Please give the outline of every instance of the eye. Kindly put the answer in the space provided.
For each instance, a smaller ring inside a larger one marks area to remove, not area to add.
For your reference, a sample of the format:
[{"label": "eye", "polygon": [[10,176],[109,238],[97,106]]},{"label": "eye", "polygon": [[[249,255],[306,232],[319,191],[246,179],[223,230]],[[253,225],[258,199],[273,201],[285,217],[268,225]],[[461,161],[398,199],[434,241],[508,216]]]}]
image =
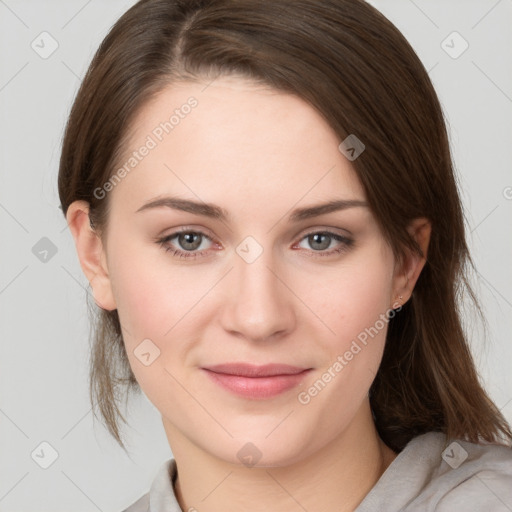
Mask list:
[{"label": "eye", "polygon": [[[164,248],[166,252],[172,252],[174,257],[181,258],[196,258],[208,255],[209,245],[213,243],[212,238],[203,232],[185,227],[156,241],[160,246]],[[353,245],[354,240],[336,233],[325,231],[316,231],[305,235],[296,246],[298,246],[306,250],[306,255],[314,257],[318,256],[321,257],[331,256],[345,252]],[[309,249],[300,245],[305,242],[309,245]]]},{"label": "eye", "polygon": [[[306,242],[312,250],[311,256],[332,256],[330,255],[341,253],[349,249],[353,245],[354,241],[347,237],[328,231],[318,231],[307,234],[300,242],[306,241]],[[325,250],[330,248],[330,250]]]},{"label": "eye", "polygon": [[[211,238],[203,232],[192,230],[188,228],[183,228],[161,239],[157,240],[157,243],[163,247],[168,252],[173,252],[174,256],[182,258],[195,258],[202,255],[207,251],[203,244],[207,240],[212,242]],[[174,243],[170,242],[176,239]],[[202,247],[199,251],[198,249]]]}]

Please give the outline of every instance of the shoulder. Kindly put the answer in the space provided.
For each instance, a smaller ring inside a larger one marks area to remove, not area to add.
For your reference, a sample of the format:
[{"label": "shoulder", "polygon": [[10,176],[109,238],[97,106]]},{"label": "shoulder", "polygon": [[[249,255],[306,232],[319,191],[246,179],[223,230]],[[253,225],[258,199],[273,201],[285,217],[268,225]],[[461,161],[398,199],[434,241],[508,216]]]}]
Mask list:
[{"label": "shoulder", "polygon": [[437,469],[433,483],[438,486],[442,494],[435,508],[436,512],[445,512],[464,505],[475,510],[484,510],[488,512],[512,510],[512,449],[506,446],[493,444],[477,444],[461,440],[457,440],[450,443],[443,451],[441,455],[443,461]]},{"label": "shoulder", "polygon": [[149,493],[147,493],[140,498],[135,502],[127,508],[122,511],[123,512],[149,512],[150,510],[150,506]]},{"label": "shoulder", "polygon": [[447,440],[445,435],[439,432],[430,432],[413,438],[390,465],[357,509],[357,512],[368,512],[372,510],[414,512],[446,512],[456,510],[485,510],[485,512],[504,512],[512,510],[512,448],[503,445],[489,444],[477,444],[462,440]]},{"label": "shoulder", "polygon": [[173,457],[162,464],[156,473],[151,485],[149,492],[140,497],[138,500],[121,512],[181,512],[178,502],[174,493],[173,483],[177,472],[177,465]]}]

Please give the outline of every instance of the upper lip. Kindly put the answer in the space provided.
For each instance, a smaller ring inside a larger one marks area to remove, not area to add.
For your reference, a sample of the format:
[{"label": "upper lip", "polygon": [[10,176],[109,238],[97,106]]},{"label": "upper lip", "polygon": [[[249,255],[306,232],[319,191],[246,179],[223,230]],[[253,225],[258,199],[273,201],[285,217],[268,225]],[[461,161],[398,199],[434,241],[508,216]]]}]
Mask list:
[{"label": "upper lip", "polygon": [[268,364],[259,366],[250,363],[239,362],[235,363],[220,364],[206,367],[204,369],[217,373],[249,377],[262,377],[282,375],[292,375],[297,374],[309,369],[283,364]]}]

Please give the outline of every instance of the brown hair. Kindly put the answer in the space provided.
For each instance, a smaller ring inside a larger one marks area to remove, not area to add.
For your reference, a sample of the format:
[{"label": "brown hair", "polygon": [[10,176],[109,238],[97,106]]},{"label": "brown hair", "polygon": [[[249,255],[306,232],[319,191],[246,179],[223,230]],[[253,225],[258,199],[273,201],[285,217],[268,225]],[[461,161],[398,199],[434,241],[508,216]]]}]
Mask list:
[{"label": "brown hair", "polygon": [[[109,202],[93,193],[112,176],[126,143],[131,121],[149,99],[173,82],[235,74],[295,95],[310,103],[327,121],[341,140],[354,133],[367,148],[352,164],[362,184],[374,216],[399,262],[408,248],[422,252],[405,230],[411,219],[426,217],[433,223],[427,261],[410,299],[390,322],[382,363],[370,391],[370,401],[379,435],[391,448],[400,451],[414,436],[431,431],[443,431],[448,437],[499,443],[512,440],[511,428],[480,385],[461,322],[460,303],[464,290],[481,312],[468,280],[468,270],[473,266],[465,239],[464,216],[458,192],[442,110],[426,70],[406,39],[381,13],[361,0],[141,0],[126,12],[111,29],[95,55],[74,102],[64,136],[58,183],[63,214],[75,199],[89,202],[91,223],[102,238],[106,232]],[[126,355],[117,311],[100,310],[90,360],[90,394],[93,410],[96,401],[107,428],[123,448],[117,419],[125,420],[117,406],[122,393],[139,389]]]}]

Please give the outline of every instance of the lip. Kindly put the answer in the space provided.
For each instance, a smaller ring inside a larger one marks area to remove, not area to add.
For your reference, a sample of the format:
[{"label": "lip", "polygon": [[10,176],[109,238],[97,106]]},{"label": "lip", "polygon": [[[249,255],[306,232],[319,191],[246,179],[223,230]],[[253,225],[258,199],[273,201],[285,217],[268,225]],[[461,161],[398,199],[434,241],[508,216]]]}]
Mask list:
[{"label": "lip", "polygon": [[260,366],[247,363],[228,363],[201,368],[208,376],[215,383],[237,395],[253,399],[264,399],[271,398],[291,389],[299,384],[311,368],[302,368],[294,366],[281,364],[269,364]]}]

